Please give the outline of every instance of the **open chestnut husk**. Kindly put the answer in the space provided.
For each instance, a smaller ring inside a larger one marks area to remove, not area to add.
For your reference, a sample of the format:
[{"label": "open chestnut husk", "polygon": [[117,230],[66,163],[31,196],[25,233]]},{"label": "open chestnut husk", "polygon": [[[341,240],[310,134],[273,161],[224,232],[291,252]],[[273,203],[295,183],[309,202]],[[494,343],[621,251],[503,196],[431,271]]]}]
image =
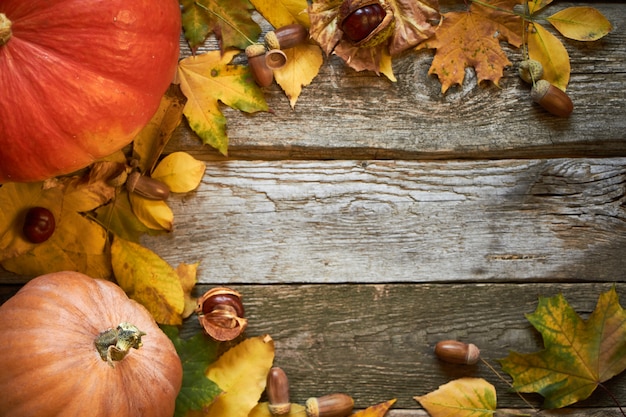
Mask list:
[{"label": "open chestnut husk", "polygon": [[340,7],[338,18],[339,26],[343,33],[343,38],[358,47],[372,47],[380,44],[386,41],[392,35],[395,23],[393,11],[388,3],[384,0],[344,0]]},{"label": "open chestnut husk", "polygon": [[206,333],[215,340],[222,341],[229,341],[235,339],[244,331],[247,326],[247,319],[244,318],[244,309],[241,298],[241,294],[234,290],[224,287],[217,287],[206,292],[198,301],[196,312],[200,323]]}]

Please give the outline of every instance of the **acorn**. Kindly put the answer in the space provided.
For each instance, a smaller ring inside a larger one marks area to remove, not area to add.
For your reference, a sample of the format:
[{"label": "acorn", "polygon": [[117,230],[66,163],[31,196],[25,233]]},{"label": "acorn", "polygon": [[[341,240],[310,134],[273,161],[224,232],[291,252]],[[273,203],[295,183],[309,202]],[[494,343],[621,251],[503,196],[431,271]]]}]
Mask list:
[{"label": "acorn", "polygon": [[445,362],[457,364],[472,365],[478,362],[480,355],[480,351],[477,346],[471,343],[467,344],[456,340],[445,340],[437,343],[435,347],[435,355]]},{"label": "acorn", "polygon": [[278,49],[273,49],[265,52],[265,58],[266,66],[272,70],[277,70],[283,67],[287,64],[287,56],[282,50]]},{"label": "acorn", "polygon": [[279,416],[289,414],[291,407],[289,395],[289,385],[287,376],[281,367],[272,367],[269,372],[267,378],[266,389],[268,400],[268,405],[270,413],[275,416]]},{"label": "acorn", "polygon": [[395,25],[393,11],[388,3],[384,0],[344,0],[340,7],[338,18],[339,26],[343,34],[343,38],[357,47],[372,47],[380,44],[388,40],[392,33]]},{"label": "acorn", "polygon": [[133,171],[128,176],[126,183],[126,187],[128,191],[150,200],[165,200],[169,197],[170,191],[169,187],[165,183],[141,174],[139,171]]},{"label": "acorn", "polygon": [[273,80],[273,71],[267,66],[265,57],[266,51],[265,45],[259,44],[253,44],[246,47],[245,51],[251,71],[253,77],[256,83],[261,87],[266,87],[272,84]]},{"label": "acorn", "polygon": [[518,68],[518,72],[521,79],[530,84],[531,84],[541,79],[543,75],[543,67],[541,62],[531,59],[528,59],[521,61]]},{"label": "acorn", "polygon": [[303,43],[308,39],[308,29],[304,26],[300,24],[291,24],[289,25],[283,26],[275,30],[267,32],[264,38],[266,46],[269,50],[276,49],[282,50],[291,48]]},{"label": "acorn", "polygon": [[552,114],[561,117],[567,117],[573,112],[573,103],[569,96],[562,90],[545,80],[538,80],[533,86],[531,90],[531,97],[533,101],[537,103]]},{"label": "acorn", "polygon": [[316,398],[313,397],[308,399],[305,404],[305,409],[307,417],[345,417],[351,414],[354,406],[354,401],[350,396],[340,393],[335,393]]}]

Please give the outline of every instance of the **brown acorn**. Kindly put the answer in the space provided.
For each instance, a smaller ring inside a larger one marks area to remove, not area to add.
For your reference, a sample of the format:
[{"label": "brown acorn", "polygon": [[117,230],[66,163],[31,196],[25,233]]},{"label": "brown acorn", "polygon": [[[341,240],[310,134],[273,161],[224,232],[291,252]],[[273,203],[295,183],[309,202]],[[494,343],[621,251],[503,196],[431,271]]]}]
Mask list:
[{"label": "brown acorn", "polygon": [[289,395],[289,385],[287,376],[281,367],[272,367],[269,372],[267,378],[266,389],[268,400],[268,405],[270,413],[275,416],[279,416],[289,414],[291,407]]},{"label": "brown acorn", "polygon": [[340,29],[342,30],[344,39],[359,47],[372,47],[380,44],[386,41],[392,35],[395,23],[393,11],[388,3],[384,0],[344,0],[339,10],[338,20]]},{"label": "brown acorn", "polygon": [[351,414],[354,406],[354,402],[352,398],[346,394],[339,393],[335,393],[316,398],[309,398],[305,404],[305,409],[307,417],[345,417]]},{"label": "brown acorn", "polygon": [[291,48],[303,43],[308,39],[308,29],[304,26],[300,24],[291,24],[289,25],[283,26],[273,31],[269,31],[264,37],[266,46],[269,50],[276,49],[282,50]]},{"label": "brown acorn", "polygon": [[169,187],[165,183],[141,174],[139,171],[133,171],[128,176],[126,183],[126,187],[128,191],[150,200],[165,200],[169,197],[170,191]]},{"label": "brown acorn", "polygon": [[287,64],[287,56],[282,50],[278,49],[273,49],[265,52],[265,60],[267,67],[273,70],[277,70],[283,67]]},{"label": "brown acorn", "polygon": [[455,340],[445,340],[437,343],[435,347],[435,353],[437,357],[446,362],[458,364],[472,365],[477,363],[480,355],[480,351],[477,346],[472,343],[468,344]]},{"label": "brown acorn", "polygon": [[265,45],[259,44],[254,44],[248,46],[245,51],[251,71],[253,77],[256,83],[261,87],[266,87],[272,84],[273,80],[273,71],[267,66],[265,57],[266,51]]},{"label": "brown acorn", "polygon": [[573,103],[569,96],[562,90],[545,80],[538,80],[533,86],[531,90],[531,97],[533,101],[537,103],[550,113],[560,117],[567,117],[573,112]]}]

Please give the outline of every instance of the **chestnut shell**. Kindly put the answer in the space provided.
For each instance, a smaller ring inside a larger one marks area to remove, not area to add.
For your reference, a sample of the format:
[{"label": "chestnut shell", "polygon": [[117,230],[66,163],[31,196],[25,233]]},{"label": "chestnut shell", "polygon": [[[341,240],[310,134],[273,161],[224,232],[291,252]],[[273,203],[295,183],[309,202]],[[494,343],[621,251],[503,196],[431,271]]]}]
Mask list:
[{"label": "chestnut shell", "polygon": [[347,38],[351,41],[356,43],[361,41],[371,34],[382,22],[387,14],[380,4],[371,4],[355,10],[344,19],[341,24],[341,28]]}]

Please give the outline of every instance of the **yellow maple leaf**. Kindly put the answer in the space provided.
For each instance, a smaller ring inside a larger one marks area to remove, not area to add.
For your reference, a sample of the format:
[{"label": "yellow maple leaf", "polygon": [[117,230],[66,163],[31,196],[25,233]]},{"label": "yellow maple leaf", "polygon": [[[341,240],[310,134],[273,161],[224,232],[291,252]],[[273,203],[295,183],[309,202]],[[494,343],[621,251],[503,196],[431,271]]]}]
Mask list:
[{"label": "yellow maple leaf", "polygon": [[496,409],[496,392],[494,386],[481,378],[472,378],[466,377],[458,379],[452,381],[439,387],[437,390],[423,396],[414,397],[428,412],[432,417],[446,417],[454,415],[456,417],[492,417]]},{"label": "yellow maple leaf", "polygon": [[249,0],[257,11],[271,24],[276,28],[296,23],[309,27],[309,16],[307,12],[308,4],[306,0]]},{"label": "yellow maple leaf", "polygon": [[384,417],[387,412],[396,401],[396,399],[393,399],[377,404],[366,408],[366,409],[355,412],[351,417]]},{"label": "yellow maple leaf", "polygon": [[206,376],[217,384],[223,391],[202,415],[204,417],[247,417],[252,409],[256,406],[262,393],[265,388],[267,375],[274,359],[274,343],[270,335],[264,335],[247,339],[230,349],[207,369]]},{"label": "yellow maple leaf", "polygon": [[521,18],[513,13],[513,7],[521,2],[517,0],[494,0],[485,2],[496,8],[484,7],[473,2],[468,11],[445,13],[443,22],[432,39],[419,46],[419,48],[437,49],[429,73],[437,75],[442,85],[442,93],[446,92],[450,86],[457,84],[461,85],[465,75],[465,68],[469,66],[474,67],[479,83],[483,81],[490,81],[497,85],[503,74],[503,69],[511,64],[499,43],[504,40],[514,46],[519,47],[522,42],[521,34],[522,26]]},{"label": "yellow maple leaf", "polygon": [[111,248],[111,260],[116,281],[128,296],[146,307],[158,323],[163,324],[178,325],[182,323],[182,317],[185,307],[185,294],[178,274],[169,264],[153,252],[137,244],[115,236]]},{"label": "yellow maple leaf", "polygon": [[212,146],[226,156],[228,147],[228,138],[226,134],[226,120],[219,107],[219,102],[236,109],[249,113],[268,110],[263,93],[253,81],[248,66],[230,64],[232,58],[240,52],[236,50],[227,50],[223,54],[218,51],[211,51],[204,54],[191,56],[182,60],[179,64],[178,71],[178,79],[182,90],[187,99],[183,112],[188,121],[191,128],[196,132],[203,142]]}]

